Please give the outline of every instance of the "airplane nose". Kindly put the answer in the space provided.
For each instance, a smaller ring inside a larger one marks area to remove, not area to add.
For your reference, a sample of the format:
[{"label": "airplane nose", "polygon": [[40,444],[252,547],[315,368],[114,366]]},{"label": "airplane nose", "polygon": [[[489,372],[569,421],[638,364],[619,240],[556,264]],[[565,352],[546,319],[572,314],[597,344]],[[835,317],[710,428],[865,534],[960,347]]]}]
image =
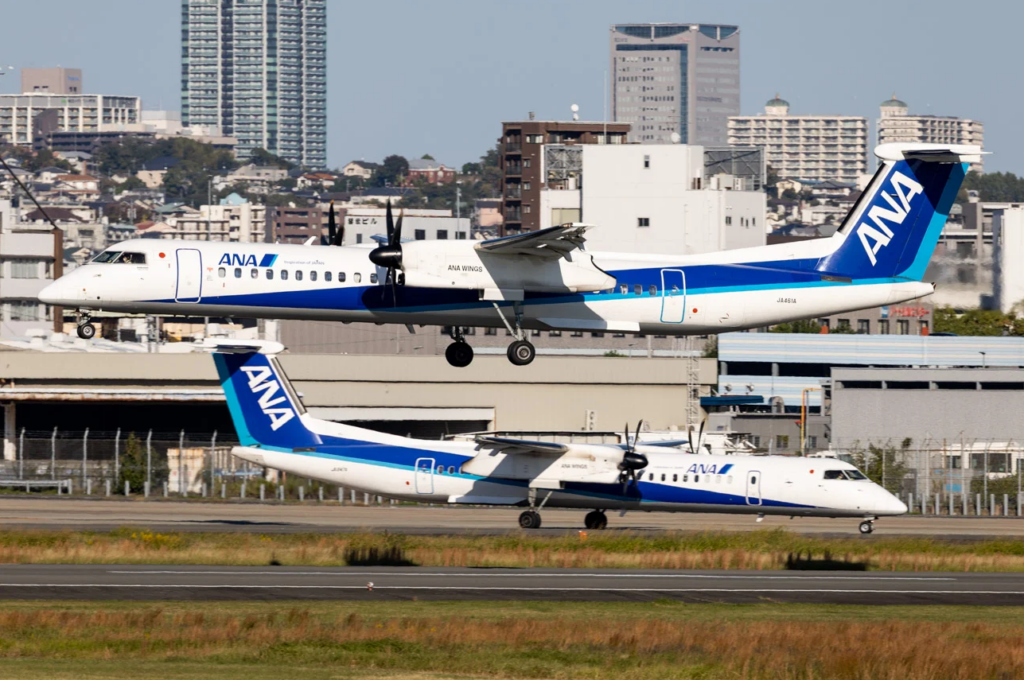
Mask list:
[{"label": "airplane nose", "polygon": [[62,287],[60,284],[60,279],[51,283],[42,289],[38,295],[39,302],[52,305],[57,304],[60,300],[60,290]]},{"label": "airplane nose", "polygon": [[894,495],[883,489],[879,489],[880,492],[878,502],[878,514],[893,515],[901,515],[908,513],[908,506]]}]

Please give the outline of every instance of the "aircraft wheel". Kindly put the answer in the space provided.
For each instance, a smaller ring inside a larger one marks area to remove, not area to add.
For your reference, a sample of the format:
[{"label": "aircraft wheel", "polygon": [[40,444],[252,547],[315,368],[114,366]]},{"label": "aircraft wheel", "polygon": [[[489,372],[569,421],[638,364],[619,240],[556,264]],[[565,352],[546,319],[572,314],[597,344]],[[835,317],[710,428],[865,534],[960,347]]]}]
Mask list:
[{"label": "aircraft wheel", "polygon": [[445,355],[449,364],[455,367],[466,367],[471,363],[474,357],[474,352],[471,346],[467,343],[463,341],[457,341],[450,344],[446,349]]},{"label": "aircraft wheel", "polygon": [[518,366],[524,366],[530,364],[534,359],[536,355],[535,347],[529,342],[525,340],[519,340],[510,344],[507,353],[510,362]]},{"label": "aircraft wheel", "polygon": [[90,323],[87,323],[77,326],[77,333],[80,338],[88,340],[93,338],[96,334],[96,330],[94,325]]},{"label": "aircraft wheel", "polygon": [[536,529],[541,527],[541,518],[540,514],[533,510],[529,510],[522,513],[519,518],[519,524],[521,528],[528,529]]},{"label": "aircraft wheel", "polygon": [[607,528],[607,518],[604,512],[598,511],[592,511],[585,516],[585,528],[593,530],[601,530]]},{"label": "aircraft wheel", "polygon": [[859,526],[860,533],[865,535],[873,533],[873,521],[863,521]]}]

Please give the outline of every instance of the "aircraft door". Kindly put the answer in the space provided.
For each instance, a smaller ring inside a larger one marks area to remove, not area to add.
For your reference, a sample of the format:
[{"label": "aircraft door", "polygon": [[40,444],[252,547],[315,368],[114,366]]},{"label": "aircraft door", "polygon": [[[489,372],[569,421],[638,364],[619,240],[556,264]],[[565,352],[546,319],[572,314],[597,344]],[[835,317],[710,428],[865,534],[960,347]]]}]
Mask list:
[{"label": "aircraft door", "polygon": [[416,460],[415,481],[416,492],[420,494],[430,494],[434,493],[433,476],[435,458],[420,458]]},{"label": "aircraft door", "polygon": [[198,249],[178,249],[176,253],[177,275],[175,297],[175,302],[196,303],[201,300],[202,277],[202,265],[201,254]]},{"label": "aircraft door", "polygon": [[685,273],[679,269],[661,269],[662,302],[661,317],[661,323],[682,323],[685,317],[686,305],[686,296]]},{"label": "aircraft door", "polygon": [[746,501],[748,505],[754,505],[758,506],[762,504],[761,491],[761,472],[752,470],[747,472],[747,482]]}]

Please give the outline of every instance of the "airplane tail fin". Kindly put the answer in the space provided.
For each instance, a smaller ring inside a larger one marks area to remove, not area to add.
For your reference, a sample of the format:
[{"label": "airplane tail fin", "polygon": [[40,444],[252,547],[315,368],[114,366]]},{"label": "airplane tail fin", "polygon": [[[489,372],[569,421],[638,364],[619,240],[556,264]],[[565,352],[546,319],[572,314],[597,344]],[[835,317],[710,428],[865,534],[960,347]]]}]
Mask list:
[{"label": "airplane tail fin", "polygon": [[268,347],[253,344],[220,343],[213,354],[219,377],[240,442],[244,446],[282,450],[317,446],[322,443],[320,436],[307,427],[304,407],[280,365],[276,356],[268,352]]},{"label": "airplane tail fin", "polygon": [[816,269],[823,274],[853,279],[898,278],[921,281],[924,273],[971,162],[980,162],[982,148],[972,145],[953,145],[894,143],[877,146],[875,152],[882,162],[876,174],[833,238],[837,241],[836,248],[818,262]]}]

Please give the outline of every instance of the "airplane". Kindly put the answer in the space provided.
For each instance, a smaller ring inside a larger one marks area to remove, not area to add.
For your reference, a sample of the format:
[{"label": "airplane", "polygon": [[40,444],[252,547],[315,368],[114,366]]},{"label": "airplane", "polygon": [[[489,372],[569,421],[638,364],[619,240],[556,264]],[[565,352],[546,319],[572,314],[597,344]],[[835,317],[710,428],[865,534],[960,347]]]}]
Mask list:
[{"label": "airplane", "polygon": [[679,442],[643,443],[639,438],[640,428],[617,445],[532,441],[481,433],[467,440],[432,441],[402,437],[314,418],[307,411],[279,363],[280,342],[207,339],[240,443],[230,453],[252,463],[347,488],[404,501],[526,508],[519,517],[520,528],[539,528],[544,507],[589,509],[583,521],[588,530],[607,527],[607,510],[755,514],[760,522],[767,515],[861,518],[860,533],[871,534],[876,518],[907,513],[907,506],[850,464],[837,460],[774,456],[712,455],[700,442],[695,448],[691,437],[689,454],[671,447]]},{"label": "airplane", "polygon": [[[48,285],[38,296],[42,302],[79,310],[78,336],[89,339],[96,333],[89,316],[93,310],[162,315],[218,316],[407,324],[448,326],[452,341],[445,354],[451,366],[466,367],[474,358],[462,327],[505,327],[514,338],[506,352],[513,365],[531,364],[537,351],[527,339],[527,330],[596,331],[668,335],[714,334],[910,301],[933,293],[934,285],[921,280],[970,163],[981,159],[979,146],[895,143],[877,146],[878,170],[836,234],[829,238],[693,255],[590,252],[583,249],[590,224],[574,223],[488,240],[402,241],[402,216],[395,224],[388,204],[386,241],[379,246],[310,247],[298,244],[252,244],[174,240],[129,240],[110,246],[93,260]],[[331,245],[341,245],[344,235],[331,229]]]}]

